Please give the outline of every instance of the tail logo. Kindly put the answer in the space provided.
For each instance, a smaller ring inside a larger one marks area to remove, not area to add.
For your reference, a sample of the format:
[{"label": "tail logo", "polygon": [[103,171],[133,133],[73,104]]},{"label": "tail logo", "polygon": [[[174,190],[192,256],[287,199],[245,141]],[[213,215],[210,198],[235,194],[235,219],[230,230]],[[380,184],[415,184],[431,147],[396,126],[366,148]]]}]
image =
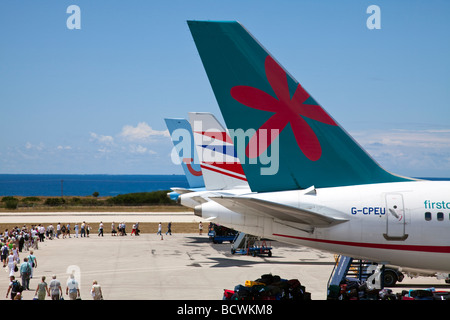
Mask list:
[{"label": "tail logo", "polygon": [[[232,88],[230,92],[232,97],[241,104],[251,108],[274,113],[256,132],[252,137],[246,148],[246,155],[250,158],[254,158],[259,156],[267,149],[282,130],[290,123],[296,141],[300,149],[309,160],[316,161],[321,157],[322,151],[320,143],[314,131],[303,117],[315,120],[330,125],[337,126],[333,119],[318,105],[304,104],[310,96],[299,83],[291,100],[287,79],[287,74],[269,54],[265,60],[265,72],[268,81],[275,93],[277,98],[257,88],[246,86],[236,86]],[[262,147],[258,142],[261,137],[267,137],[268,143]],[[267,134],[268,130],[272,130],[278,134]]]},{"label": "tail logo", "polygon": [[197,171],[193,168],[191,164],[193,161],[193,159],[191,158],[183,158],[183,160],[182,160],[186,165],[190,173],[195,176],[202,176],[202,172],[201,170]]}]

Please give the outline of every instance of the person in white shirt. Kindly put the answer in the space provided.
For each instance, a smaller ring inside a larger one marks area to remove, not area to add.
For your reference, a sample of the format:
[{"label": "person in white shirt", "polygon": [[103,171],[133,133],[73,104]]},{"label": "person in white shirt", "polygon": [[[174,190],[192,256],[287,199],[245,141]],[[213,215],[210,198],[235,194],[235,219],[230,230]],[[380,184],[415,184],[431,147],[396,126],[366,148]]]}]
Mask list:
[{"label": "person in white shirt", "polygon": [[101,221],[99,225],[98,236],[100,236],[100,234],[103,238],[103,224]]},{"label": "person in white shirt", "polygon": [[103,297],[101,287],[95,279],[93,282],[93,285],[91,289],[91,294],[94,300],[103,300]]},{"label": "person in white shirt", "polygon": [[67,281],[66,294],[67,295],[69,295],[69,299],[72,300],[76,300],[78,296],[79,298],[80,296],[79,285],[73,274],[72,273]]},{"label": "person in white shirt", "polygon": [[45,227],[41,225],[40,224],[38,228],[39,234],[39,241],[42,242],[44,241]]},{"label": "person in white shirt", "polygon": [[16,260],[15,260],[13,251],[12,250],[9,252],[9,256],[6,259],[7,264],[9,272],[9,276],[14,276],[14,269],[16,264]]},{"label": "person in white shirt", "polygon": [[162,226],[161,221],[158,226],[158,230],[157,235],[159,234],[161,236],[161,240],[163,240],[162,230]]},{"label": "person in white shirt", "polygon": [[58,238],[58,240],[61,233],[61,224],[59,223],[58,222],[57,227],[56,231],[57,229],[56,238]]}]

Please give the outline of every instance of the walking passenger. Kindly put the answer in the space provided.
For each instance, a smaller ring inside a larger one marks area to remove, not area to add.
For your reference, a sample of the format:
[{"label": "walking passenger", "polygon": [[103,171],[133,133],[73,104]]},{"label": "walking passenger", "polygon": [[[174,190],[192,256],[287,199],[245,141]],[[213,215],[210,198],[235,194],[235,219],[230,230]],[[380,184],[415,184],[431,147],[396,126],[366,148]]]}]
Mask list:
[{"label": "walking passenger", "polygon": [[86,224],[84,220],[81,225],[81,237],[84,237],[82,236],[86,237],[86,232],[85,228],[86,230]]},{"label": "walking passenger", "polygon": [[34,251],[32,250],[30,250],[30,253],[27,258],[28,258],[28,261],[31,266],[31,273],[30,278],[34,277],[33,276],[33,269],[36,268],[37,268],[37,259],[35,255],[34,257]]},{"label": "walking passenger", "polygon": [[136,229],[135,234],[137,236],[139,236],[140,231],[139,228],[139,223],[138,221],[135,225]]},{"label": "walking passenger", "polygon": [[80,296],[79,285],[74,276],[74,274],[71,274],[67,282],[66,291],[66,295],[69,295],[69,299],[72,300],[76,300],[78,296],[79,298]]},{"label": "walking passenger", "polygon": [[14,270],[16,265],[16,261],[14,257],[13,251],[11,250],[8,257],[7,256],[6,261],[8,266],[9,272],[9,276],[14,276],[14,274],[15,270]]},{"label": "walking passenger", "polygon": [[61,233],[61,225],[59,222],[57,225],[56,234],[56,238],[58,238],[58,240]]},{"label": "walking passenger", "polygon": [[29,287],[29,283],[32,269],[29,263],[28,264],[28,259],[26,256],[23,260],[23,262],[20,266],[20,275],[22,279],[22,285],[26,290],[30,290]]},{"label": "walking passenger", "polygon": [[63,224],[61,228],[61,233],[64,240],[66,237],[66,226]]},{"label": "walking passenger", "polygon": [[79,228],[77,223],[75,223],[74,229],[76,238],[78,238],[78,236]]},{"label": "walking passenger", "polygon": [[14,275],[11,275],[10,277],[10,281],[11,281],[6,294],[6,298],[8,298],[9,293],[11,292],[11,300],[17,300],[16,297],[17,295],[21,296],[20,294],[22,291],[22,287],[19,281],[15,279]]},{"label": "walking passenger", "polygon": [[91,289],[91,294],[94,300],[103,300],[102,292],[101,287],[95,279],[93,282],[93,285]]},{"label": "walking passenger", "polygon": [[161,240],[163,240],[162,231],[162,226],[161,221],[158,226],[158,230],[157,235],[159,234],[161,236]]},{"label": "walking passenger", "polygon": [[50,292],[47,284],[45,281],[46,277],[44,276],[42,276],[41,281],[38,285],[36,290],[35,293],[35,297],[37,294],[37,299],[40,300],[45,300],[46,292],[48,296],[50,296]]},{"label": "walking passenger", "polygon": [[3,264],[3,267],[6,267],[7,263],[6,262],[7,256],[8,258],[9,251],[8,246],[4,243],[1,249],[1,260]]},{"label": "walking passenger", "polygon": [[101,221],[99,225],[98,236],[100,236],[100,234],[103,238],[103,224]]},{"label": "walking passenger", "polygon": [[54,275],[53,274],[52,279],[49,285],[49,289],[51,294],[51,299],[54,300],[60,300],[60,296],[61,298],[63,293],[62,290],[61,285],[59,280],[56,279],[56,275]]}]

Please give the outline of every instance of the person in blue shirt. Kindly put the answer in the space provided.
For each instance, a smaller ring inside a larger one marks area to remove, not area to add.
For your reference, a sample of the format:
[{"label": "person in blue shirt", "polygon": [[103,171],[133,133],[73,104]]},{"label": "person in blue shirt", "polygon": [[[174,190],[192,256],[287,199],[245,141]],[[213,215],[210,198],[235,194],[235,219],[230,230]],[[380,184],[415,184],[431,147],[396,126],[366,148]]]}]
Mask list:
[{"label": "person in blue shirt", "polygon": [[22,279],[22,286],[27,289],[25,290],[30,290],[29,287],[29,283],[31,274],[31,270],[32,270],[31,266],[28,262],[28,258],[26,257],[25,256],[24,261],[20,266],[20,275]]}]

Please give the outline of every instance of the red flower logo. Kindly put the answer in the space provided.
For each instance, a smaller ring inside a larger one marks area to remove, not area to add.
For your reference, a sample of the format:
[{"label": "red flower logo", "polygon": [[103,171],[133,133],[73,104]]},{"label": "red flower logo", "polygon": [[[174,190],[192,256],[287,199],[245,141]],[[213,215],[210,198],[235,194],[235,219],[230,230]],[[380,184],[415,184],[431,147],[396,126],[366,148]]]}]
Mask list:
[{"label": "red flower logo", "polygon": [[[231,96],[239,102],[248,107],[256,109],[275,113],[258,129],[255,135],[251,138],[246,150],[246,155],[250,158],[257,157],[263,153],[283,129],[290,123],[294,136],[299,147],[308,159],[315,161],[321,157],[322,150],[318,138],[312,129],[303,117],[311,119],[335,126],[337,125],[334,121],[319,105],[303,104],[310,96],[299,84],[291,100],[286,73],[272,57],[268,56],[265,60],[265,71],[267,79],[275,93],[277,98],[275,98],[262,90],[248,86],[236,86],[231,89]],[[261,137],[267,136],[268,142],[266,146],[259,144],[259,148],[256,147]]]}]

